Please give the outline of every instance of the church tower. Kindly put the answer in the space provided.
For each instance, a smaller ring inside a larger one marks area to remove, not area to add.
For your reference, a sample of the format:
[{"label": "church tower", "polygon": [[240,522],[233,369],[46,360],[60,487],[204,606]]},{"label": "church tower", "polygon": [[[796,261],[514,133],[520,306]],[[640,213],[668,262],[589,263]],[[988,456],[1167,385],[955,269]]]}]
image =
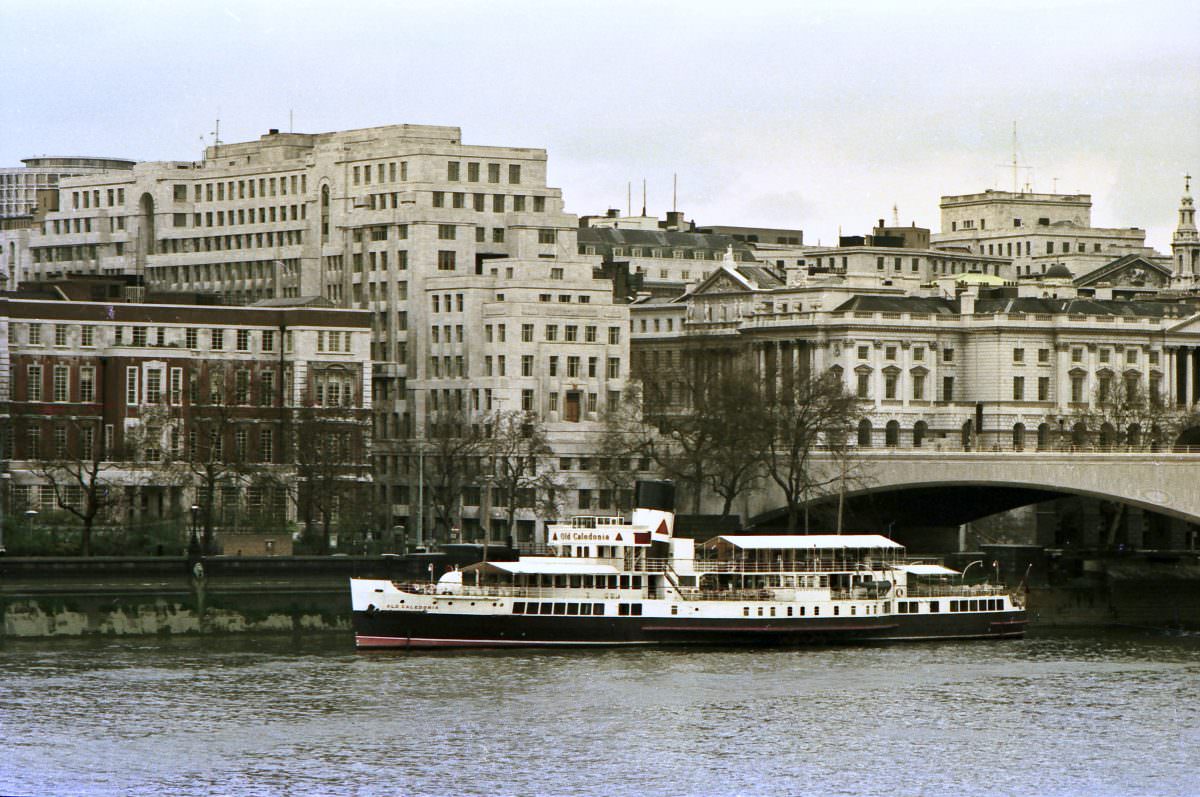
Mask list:
[{"label": "church tower", "polygon": [[1190,192],[1190,174],[1185,179],[1185,190],[1179,210],[1179,222],[1172,239],[1172,253],[1173,257],[1172,282],[1181,287],[1195,287],[1200,281],[1200,235],[1197,230],[1195,219],[1195,210]]}]

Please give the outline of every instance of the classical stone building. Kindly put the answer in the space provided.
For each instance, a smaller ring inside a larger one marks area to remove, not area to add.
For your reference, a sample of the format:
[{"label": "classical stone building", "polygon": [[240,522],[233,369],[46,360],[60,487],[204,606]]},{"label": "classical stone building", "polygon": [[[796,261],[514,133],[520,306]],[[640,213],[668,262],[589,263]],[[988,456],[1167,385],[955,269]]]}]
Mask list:
[{"label": "classical stone building", "polygon": [[0,218],[30,216],[38,206],[38,192],[54,190],[62,178],[73,176],[93,174],[111,170],[127,170],[133,167],[134,161],[122,159],[69,156],[65,157],[49,157],[23,158],[24,167],[0,168]]},{"label": "classical stone building", "polygon": [[[195,298],[150,294],[147,301],[130,301],[130,279],[95,277],[24,285],[21,291],[0,295],[0,462],[8,488],[2,497],[9,517],[26,512],[55,514],[60,496],[77,506],[87,485],[63,475],[57,497],[47,470],[94,462],[106,489],[123,489],[126,499],[113,504],[121,515],[100,520],[133,526],[164,521],[188,523],[189,507],[207,502],[197,474],[186,465],[202,455],[243,476],[221,480],[215,495],[219,532],[228,543],[268,520],[277,528],[297,517],[295,503],[286,499],[298,478],[292,438],[306,417],[336,419],[344,436],[347,471],[368,479],[371,398],[370,319],[365,312],[322,307],[229,307],[181,303]],[[271,548],[278,553],[291,551],[291,535],[279,537]]]},{"label": "classical stone building", "polygon": [[941,231],[931,237],[933,248],[1007,258],[1012,261],[1011,270],[1000,275],[1009,278],[1042,274],[1055,265],[1064,265],[1076,278],[1125,255],[1157,256],[1145,243],[1145,230],[1137,228],[1096,228],[1091,226],[1091,196],[1086,194],[1052,194],[988,190],[977,194],[945,196],[941,198]]}]

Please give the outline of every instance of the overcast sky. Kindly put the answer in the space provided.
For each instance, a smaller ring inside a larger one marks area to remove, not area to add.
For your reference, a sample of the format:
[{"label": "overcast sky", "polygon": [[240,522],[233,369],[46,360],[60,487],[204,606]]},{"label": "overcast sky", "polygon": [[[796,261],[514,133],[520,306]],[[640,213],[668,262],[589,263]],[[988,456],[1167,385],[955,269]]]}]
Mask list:
[{"label": "overcast sky", "polygon": [[547,148],[551,184],[562,189],[568,211],[584,214],[625,206],[628,182],[634,182],[634,212],[640,211],[641,180],[647,180],[649,213],[671,210],[672,174],[678,173],[678,207],[699,223],[800,227],[808,244],[863,232],[898,205],[900,221],[939,229],[938,196],[1012,186],[1012,124],[1018,127],[1020,179],[1039,191],[1091,192],[1095,225],[1145,227],[1151,244],[1167,250],[1186,171],[1200,172],[1200,2],[1177,2],[963,2],[586,2],[203,2],[73,2],[0,0],[0,71],[5,84],[0,139],[0,166],[39,154],[111,155],[139,159],[198,159],[219,114],[224,142],[252,139],[274,127],[310,133],[401,122],[460,125],[465,143]]}]

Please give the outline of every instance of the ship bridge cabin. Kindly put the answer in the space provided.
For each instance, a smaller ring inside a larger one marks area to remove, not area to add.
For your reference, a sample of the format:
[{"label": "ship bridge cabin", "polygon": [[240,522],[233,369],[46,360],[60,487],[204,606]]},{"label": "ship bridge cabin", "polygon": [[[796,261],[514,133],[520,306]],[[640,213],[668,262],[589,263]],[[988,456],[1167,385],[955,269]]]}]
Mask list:
[{"label": "ship bridge cabin", "polygon": [[835,592],[862,592],[877,595],[885,595],[895,582],[895,568],[904,561],[905,551],[903,546],[881,535],[722,535],[709,540],[698,546],[695,568],[701,574],[700,589],[706,591],[715,591],[781,587],[804,589],[829,589]]}]

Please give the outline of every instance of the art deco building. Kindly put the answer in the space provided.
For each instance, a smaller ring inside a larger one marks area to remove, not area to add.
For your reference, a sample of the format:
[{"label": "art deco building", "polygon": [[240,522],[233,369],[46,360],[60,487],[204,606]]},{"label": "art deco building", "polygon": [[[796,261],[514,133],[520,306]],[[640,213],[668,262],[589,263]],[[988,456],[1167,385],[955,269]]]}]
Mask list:
[{"label": "art deco building", "polygon": [[[455,127],[396,125],[319,134],[268,133],[257,140],[209,147],[202,161],[139,163],[132,170],[64,180],[56,204],[40,213],[26,243],[30,255],[20,266],[21,279],[44,279],[69,274],[136,274],[153,290],[210,291],[233,305],[322,295],[338,307],[370,310],[379,523],[416,525],[417,456],[436,408],[461,401],[473,411],[530,409],[548,425],[554,447],[576,462],[608,397],[619,393],[626,368],[627,336],[608,329],[624,329],[627,310],[613,303],[611,282],[593,278],[593,260],[578,254],[577,217],[563,212],[561,191],[546,185],[546,153],[539,149],[466,145]],[[531,540],[539,528],[525,512],[517,534]],[[463,507],[464,524],[477,521],[478,507]],[[585,473],[572,476],[582,490],[591,490]],[[534,340],[522,339],[525,324],[534,325]],[[560,338],[548,339],[545,326],[558,326]]]}]

